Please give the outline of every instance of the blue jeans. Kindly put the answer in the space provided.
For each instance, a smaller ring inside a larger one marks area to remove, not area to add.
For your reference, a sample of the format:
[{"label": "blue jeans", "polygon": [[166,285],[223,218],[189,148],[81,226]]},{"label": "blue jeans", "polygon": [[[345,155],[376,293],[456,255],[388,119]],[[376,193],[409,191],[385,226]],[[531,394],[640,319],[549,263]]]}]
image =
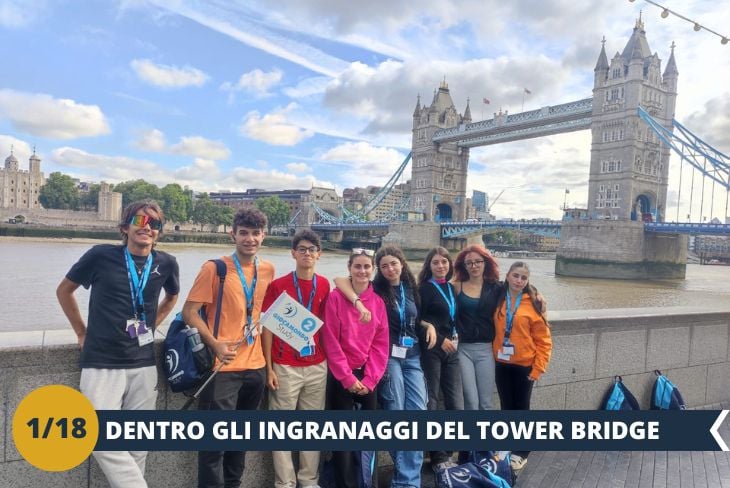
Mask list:
[{"label": "blue jeans", "polygon": [[[427,395],[424,377],[420,362],[420,349],[418,343],[408,350],[405,358],[399,358],[389,357],[386,372],[378,386],[379,399],[384,410],[426,410]],[[390,451],[394,464],[394,473],[390,488],[410,487],[421,487],[421,469],[423,461],[423,451]]]}]

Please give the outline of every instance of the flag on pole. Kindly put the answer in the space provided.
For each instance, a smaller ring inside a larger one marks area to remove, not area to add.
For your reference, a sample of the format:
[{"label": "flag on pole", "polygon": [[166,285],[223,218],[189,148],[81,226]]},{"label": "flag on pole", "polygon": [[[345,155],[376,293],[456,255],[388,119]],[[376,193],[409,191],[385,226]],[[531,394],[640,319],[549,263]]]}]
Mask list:
[{"label": "flag on pole", "polygon": [[529,89],[525,88],[524,89],[524,93],[526,94],[530,94],[532,93]]},{"label": "flag on pole", "polygon": [[486,104],[490,104],[490,100],[485,97],[484,99],[483,97],[483,103]]},{"label": "flag on pole", "polygon": [[569,194],[570,192],[570,190],[566,188],[565,191],[566,194]]}]

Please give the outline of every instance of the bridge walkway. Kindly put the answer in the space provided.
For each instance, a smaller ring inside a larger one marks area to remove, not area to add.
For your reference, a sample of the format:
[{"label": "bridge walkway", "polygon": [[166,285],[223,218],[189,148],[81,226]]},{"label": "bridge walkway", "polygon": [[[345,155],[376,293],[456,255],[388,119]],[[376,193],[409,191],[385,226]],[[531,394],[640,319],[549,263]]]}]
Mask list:
[{"label": "bridge walkway", "polygon": [[[620,451],[594,452],[590,451],[535,451],[530,454],[528,463],[519,475],[515,488],[730,488],[730,452],[714,451],[694,452],[670,451],[645,452],[641,451],[624,452]],[[425,462],[421,481],[424,488],[435,488],[435,478]],[[388,487],[392,473],[391,466],[381,470],[379,487]],[[730,439],[730,421],[726,420],[719,430],[725,440]],[[730,408],[730,401],[702,408],[717,410]]]}]

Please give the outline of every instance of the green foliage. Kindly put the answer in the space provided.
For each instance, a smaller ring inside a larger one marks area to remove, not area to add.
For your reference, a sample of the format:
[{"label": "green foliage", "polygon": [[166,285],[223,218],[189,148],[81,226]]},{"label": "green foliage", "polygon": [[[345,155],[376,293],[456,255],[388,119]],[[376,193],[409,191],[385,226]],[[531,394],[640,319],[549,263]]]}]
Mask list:
[{"label": "green foliage", "polygon": [[79,192],[79,206],[81,210],[88,211],[98,211],[98,198],[100,190],[100,184],[92,184],[89,188],[89,192]]},{"label": "green foliage", "polygon": [[137,179],[139,180],[128,181],[120,183],[114,186],[114,191],[122,194],[122,206],[125,207],[129,204],[136,201],[150,199],[160,202],[162,194],[160,188],[153,184],[149,183],[142,179]]},{"label": "green foliage", "polygon": [[77,210],[79,207],[79,192],[76,184],[72,178],[59,172],[53,172],[48,177],[45,184],[40,189],[39,201],[44,208],[49,209]]},{"label": "green foliage", "polygon": [[190,192],[186,192],[178,183],[172,183],[167,185],[160,190],[161,200],[159,202],[165,214],[167,220],[173,222],[185,222],[189,220],[192,207],[192,196]]},{"label": "green foliage", "polygon": [[207,193],[200,193],[194,203],[194,205],[191,220],[196,224],[200,225],[201,232],[206,224],[214,224],[215,220],[215,214],[216,210],[215,206]]},{"label": "green foliage", "polygon": [[270,196],[257,199],[255,203],[256,207],[266,215],[268,220],[268,233],[271,233],[272,226],[285,225],[289,222],[289,205],[277,196]]},{"label": "green foliage", "polygon": [[232,224],[234,216],[236,211],[232,207],[219,205],[214,205],[214,223],[217,227],[221,225],[224,227],[224,232],[227,232],[227,226]]}]

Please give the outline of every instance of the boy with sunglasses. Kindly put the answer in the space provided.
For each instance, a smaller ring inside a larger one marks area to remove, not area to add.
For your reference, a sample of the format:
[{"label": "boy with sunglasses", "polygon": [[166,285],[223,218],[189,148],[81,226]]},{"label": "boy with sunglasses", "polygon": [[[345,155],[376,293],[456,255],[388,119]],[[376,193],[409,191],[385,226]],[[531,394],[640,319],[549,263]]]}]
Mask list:
[{"label": "boy with sunglasses", "polygon": [[[266,291],[274,276],[274,267],[272,263],[258,258],[257,254],[264,240],[267,221],[266,215],[257,209],[245,208],[239,210],[234,217],[231,234],[235,247],[233,254],[222,258],[227,267],[222,303],[218,335],[214,336],[212,328],[215,315],[219,283],[215,263],[209,261],[204,264],[195,280],[183,308],[183,317],[186,323],[198,329],[202,340],[215,354],[217,367],[219,360],[225,364],[200,396],[198,409],[203,410],[257,410],[263,396],[266,377],[266,367],[258,332],[258,324],[262,304]],[[239,487],[244,469],[245,453],[238,451],[204,451],[198,453],[198,488]],[[203,306],[210,321],[210,329],[199,313]]]},{"label": "boy with sunglasses", "polygon": [[[263,329],[263,347],[267,368],[267,385],[269,389],[269,410],[325,410],[327,372],[327,363],[321,344],[320,331],[316,332],[310,346],[303,352],[297,351],[269,330]],[[284,291],[294,298],[323,321],[325,304],[330,291],[329,279],[315,273],[315,266],[321,254],[321,244],[319,236],[311,230],[302,230],[293,237],[291,254],[296,264],[295,270],[273,281],[267,290],[262,309],[267,310]],[[274,451],[272,455],[275,473],[274,488],[296,488],[298,481],[301,488],[318,488],[320,451],[300,451],[299,456],[299,471],[295,472],[291,451]]]},{"label": "boy with sunglasses", "polygon": [[[91,402],[96,410],[127,410],[154,409],[157,395],[157,374],[154,346],[154,330],[170,312],[176,302],[179,289],[179,272],[175,257],[153,249],[162,232],[164,215],[157,203],[150,201],[139,201],[126,206],[119,227],[122,237],[122,245],[99,244],[86,252],[70,270],[57,288],[57,298],[82,347],[80,390]],[[144,478],[146,451],[95,451],[93,455],[112,487],[147,487]],[[79,286],[91,287],[88,320],[84,323],[74,294]],[[165,293],[161,302],[159,298],[163,288]]]}]

